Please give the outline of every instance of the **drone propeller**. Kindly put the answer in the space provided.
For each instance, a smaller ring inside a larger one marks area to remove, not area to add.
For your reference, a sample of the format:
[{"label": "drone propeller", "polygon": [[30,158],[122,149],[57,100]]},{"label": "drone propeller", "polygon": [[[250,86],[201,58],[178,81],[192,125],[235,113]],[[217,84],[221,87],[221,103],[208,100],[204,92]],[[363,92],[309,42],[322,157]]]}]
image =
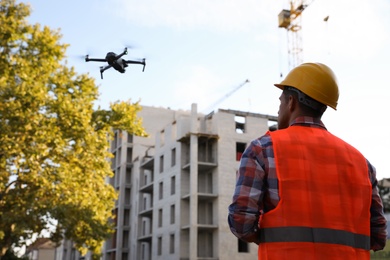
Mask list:
[{"label": "drone propeller", "polygon": [[85,59],[87,55],[83,55],[69,54],[71,55],[67,55],[67,58],[74,60],[74,59],[78,60],[82,60],[85,61]]},{"label": "drone propeller", "polygon": [[133,49],[137,48],[134,44],[124,43],[123,46],[129,49]]}]

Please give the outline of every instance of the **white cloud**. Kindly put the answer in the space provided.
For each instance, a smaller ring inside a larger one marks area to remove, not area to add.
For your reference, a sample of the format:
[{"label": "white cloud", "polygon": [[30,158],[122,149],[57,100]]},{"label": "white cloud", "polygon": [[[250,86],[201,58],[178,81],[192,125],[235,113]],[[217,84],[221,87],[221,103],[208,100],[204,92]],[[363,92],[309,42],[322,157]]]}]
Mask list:
[{"label": "white cloud", "polygon": [[275,5],[271,0],[260,1],[254,0],[219,0],[209,1],[187,0],[146,0],[142,1],[128,0],[117,0],[117,8],[116,12],[129,21],[134,23],[152,27],[159,26],[165,26],[177,28],[177,29],[202,28],[214,29],[223,31],[238,30],[248,30],[270,21],[275,24],[277,21]]},{"label": "white cloud", "polygon": [[[305,56],[311,56],[318,57],[326,55],[331,55],[336,58],[347,59],[359,61],[365,60],[378,54],[389,42],[388,25],[390,21],[384,14],[390,12],[390,3],[386,0],[333,0],[331,1],[314,1],[304,13],[303,20],[303,38],[305,49]],[[323,19],[329,15],[329,19],[326,23]]]},{"label": "white cloud", "polygon": [[185,76],[184,74],[181,79],[175,82],[173,89],[174,89],[172,99],[179,102],[178,107],[190,107],[191,103],[198,103],[198,111],[206,113],[209,111],[203,111],[209,109],[212,103],[213,104],[223,95],[220,93],[218,93],[218,87],[222,86],[226,86],[224,78],[218,76],[207,68],[200,66],[193,66]]}]

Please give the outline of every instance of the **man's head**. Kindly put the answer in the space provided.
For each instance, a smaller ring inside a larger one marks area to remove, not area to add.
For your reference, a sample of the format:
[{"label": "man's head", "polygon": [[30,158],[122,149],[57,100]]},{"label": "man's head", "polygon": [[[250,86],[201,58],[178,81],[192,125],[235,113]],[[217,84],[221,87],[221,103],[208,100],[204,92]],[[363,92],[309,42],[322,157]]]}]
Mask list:
[{"label": "man's head", "polygon": [[339,93],[337,80],[331,69],[325,65],[320,63],[305,63],[294,68],[280,84],[276,84],[274,85],[283,90],[283,92],[279,99],[281,103],[280,103],[278,123],[278,128],[281,129],[288,127],[291,122],[298,116],[308,116],[320,118],[326,109],[326,106],[329,106],[336,110]]}]

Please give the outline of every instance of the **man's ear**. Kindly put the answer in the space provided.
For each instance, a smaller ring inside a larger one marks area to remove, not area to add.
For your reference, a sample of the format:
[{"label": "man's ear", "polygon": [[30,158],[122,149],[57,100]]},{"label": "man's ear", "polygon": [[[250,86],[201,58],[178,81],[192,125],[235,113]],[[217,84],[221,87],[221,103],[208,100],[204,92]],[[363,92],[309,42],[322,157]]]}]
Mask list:
[{"label": "man's ear", "polygon": [[289,95],[288,102],[287,106],[290,112],[292,112],[296,109],[298,104],[297,105],[297,100],[291,95]]}]

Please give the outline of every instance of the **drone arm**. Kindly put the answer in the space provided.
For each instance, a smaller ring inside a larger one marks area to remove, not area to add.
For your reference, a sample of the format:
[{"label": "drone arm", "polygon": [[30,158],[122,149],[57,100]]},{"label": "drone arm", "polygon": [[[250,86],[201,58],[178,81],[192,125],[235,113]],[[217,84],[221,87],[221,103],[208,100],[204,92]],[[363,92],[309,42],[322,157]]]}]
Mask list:
[{"label": "drone arm", "polygon": [[108,69],[112,67],[111,65],[107,65],[109,66],[102,67],[100,68],[101,78],[102,80],[103,78],[103,72]]},{"label": "drone arm", "polygon": [[107,60],[105,59],[89,58],[90,57],[86,56],[85,61],[87,62],[91,61],[100,62],[107,62]]},{"label": "drone arm", "polygon": [[109,66],[101,67],[100,71],[103,72],[108,69],[112,67],[111,65],[107,65]]},{"label": "drone arm", "polygon": [[117,61],[119,58],[120,60],[120,58],[128,53],[127,50],[127,48],[125,48],[123,52],[120,54],[116,56]]},{"label": "drone arm", "polygon": [[143,65],[143,72],[144,72],[146,64],[145,59],[142,60],[142,61],[126,60],[122,60],[126,63],[124,64],[138,64]]},{"label": "drone arm", "polygon": [[142,61],[137,61],[129,60],[125,60],[123,61],[127,64],[142,64],[143,66],[144,62]]}]

